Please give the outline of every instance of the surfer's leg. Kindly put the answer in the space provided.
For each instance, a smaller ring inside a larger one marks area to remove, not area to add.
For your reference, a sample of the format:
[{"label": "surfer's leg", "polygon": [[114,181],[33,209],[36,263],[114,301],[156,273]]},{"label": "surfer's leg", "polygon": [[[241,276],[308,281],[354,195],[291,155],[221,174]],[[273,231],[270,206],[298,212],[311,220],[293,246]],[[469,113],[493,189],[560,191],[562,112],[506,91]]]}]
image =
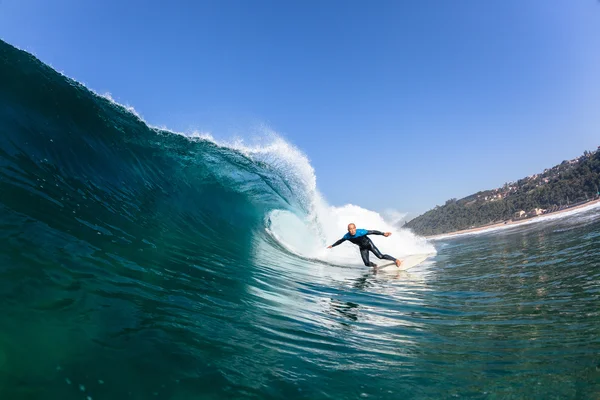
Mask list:
[{"label": "surfer's leg", "polygon": [[376,246],[372,244],[371,246],[371,250],[375,256],[379,258],[380,259],[384,259],[396,262],[396,258],[386,254],[382,254]]},{"label": "surfer's leg", "polygon": [[377,247],[373,244],[371,244],[371,249],[370,249],[373,253],[374,255],[380,259],[384,259],[392,261],[399,267],[401,263],[401,261],[387,254],[382,254]]},{"label": "surfer's leg", "polygon": [[360,248],[360,253],[365,266],[369,266],[374,267],[377,265],[369,261],[369,249],[367,248]]}]

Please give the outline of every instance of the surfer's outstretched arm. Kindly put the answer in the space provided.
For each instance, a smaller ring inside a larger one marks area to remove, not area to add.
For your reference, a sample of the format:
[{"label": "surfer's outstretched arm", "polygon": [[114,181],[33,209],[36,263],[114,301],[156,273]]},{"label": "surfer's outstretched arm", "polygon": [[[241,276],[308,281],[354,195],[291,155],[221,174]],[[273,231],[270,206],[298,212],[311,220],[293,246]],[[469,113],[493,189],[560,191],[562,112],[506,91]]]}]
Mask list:
[{"label": "surfer's outstretched arm", "polygon": [[367,235],[371,234],[376,235],[382,235],[387,237],[391,235],[391,233],[389,232],[384,232],[386,233],[376,230],[368,230],[367,233]]},{"label": "surfer's outstretched arm", "polygon": [[341,238],[341,239],[337,241],[332,245],[328,246],[328,248],[331,248],[337,246],[342,243],[346,240],[345,238]]}]

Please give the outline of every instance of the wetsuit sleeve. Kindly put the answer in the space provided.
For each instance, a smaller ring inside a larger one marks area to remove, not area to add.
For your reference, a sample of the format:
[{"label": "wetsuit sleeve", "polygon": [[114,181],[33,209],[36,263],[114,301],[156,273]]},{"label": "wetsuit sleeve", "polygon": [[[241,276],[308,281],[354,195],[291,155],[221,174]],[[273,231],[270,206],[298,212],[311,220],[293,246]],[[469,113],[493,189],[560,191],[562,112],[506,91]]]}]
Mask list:
[{"label": "wetsuit sleeve", "polygon": [[333,244],[332,247],[334,247],[342,243],[347,239],[344,238],[342,238],[340,239]]},{"label": "wetsuit sleeve", "polygon": [[380,231],[376,230],[368,230],[367,233],[367,235],[371,234],[376,235],[384,235],[384,233]]}]

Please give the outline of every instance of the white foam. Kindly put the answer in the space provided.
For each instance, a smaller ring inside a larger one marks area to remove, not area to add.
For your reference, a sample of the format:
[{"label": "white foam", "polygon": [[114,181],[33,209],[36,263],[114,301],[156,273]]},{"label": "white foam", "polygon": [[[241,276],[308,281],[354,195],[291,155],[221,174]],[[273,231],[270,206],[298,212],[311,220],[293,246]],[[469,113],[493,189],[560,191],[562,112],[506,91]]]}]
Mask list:
[{"label": "white foam", "polygon": [[382,214],[385,219],[390,222],[395,226],[400,226],[400,224],[406,221],[408,216],[408,213],[398,212],[400,211],[393,209],[389,208],[385,210],[384,210]]},{"label": "white foam", "polygon": [[[423,238],[417,236],[408,230],[396,228],[394,224],[385,220],[379,213],[354,205],[348,205],[337,207],[328,205],[321,200],[317,200],[316,209],[316,218],[309,218],[303,219],[287,211],[273,211],[269,217],[270,222],[268,232],[290,251],[304,257],[322,260],[333,264],[350,265],[363,265],[357,246],[349,242],[345,242],[331,249],[326,248],[343,236],[347,231],[347,225],[354,222],[359,229],[370,229],[393,233],[388,237],[374,235],[370,236],[382,253],[387,254],[400,258],[413,254],[430,254],[435,253],[435,248]],[[375,256],[371,255],[372,260],[376,262]]]},{"label": "white foam", "polygon": [[[110,92],[105,92],[104,94],[100,94],[90,89],[88,89],[98,96],[103,98],[109,101],[113,104],[122,108],[133,115],[139,120],[143,122],[148,126],[151,127],[143,118],[139,112],[137,112],[133,106],[129,105],[125,105],[115,101]],[[163,129],[158,127],[152,127],[154,129]]]}]

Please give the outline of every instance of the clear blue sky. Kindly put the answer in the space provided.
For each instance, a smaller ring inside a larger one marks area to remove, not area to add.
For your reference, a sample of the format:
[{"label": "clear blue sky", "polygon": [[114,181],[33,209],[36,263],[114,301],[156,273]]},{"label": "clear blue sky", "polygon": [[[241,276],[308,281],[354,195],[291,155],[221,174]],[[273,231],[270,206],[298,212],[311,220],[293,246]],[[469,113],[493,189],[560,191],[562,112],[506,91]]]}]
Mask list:
[{"label": "clear blue sky", "polygon": [[332,205],[351,203],[380,211],[389,208],[418,214],[452,197],[460,197],[535,173],[600,145],[600,2],[593,0],[548,1],[532,0],[307,1],[182,1],[0,0],[0,38],[39,57],[43,61],[101,93],[110,92],[115,100],[131,105],[150,123],[185,132],[196,130],[211,132],[217,139],[252,132],[264,123],[306,153],[316,170],[318,187]]}]

